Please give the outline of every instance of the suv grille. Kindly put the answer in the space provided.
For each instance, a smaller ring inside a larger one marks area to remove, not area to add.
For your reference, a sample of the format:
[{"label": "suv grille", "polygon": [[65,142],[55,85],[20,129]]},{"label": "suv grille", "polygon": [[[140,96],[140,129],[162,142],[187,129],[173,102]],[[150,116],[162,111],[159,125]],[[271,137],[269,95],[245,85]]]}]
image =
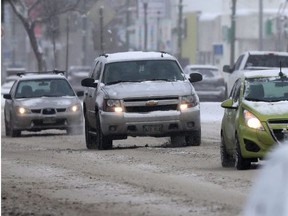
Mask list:
[{"label": "suv grille", "polygon": [[174,111],[178,109],[179,100],[178,97],[167,97],[163,98],[146,98],[128,99],[124,99],[124,105],[127,113],[145,113],[153,111],[163,111],[174,110]]},{"label": "suv grille", "polygon": [[280,142],[284,141],[284,140],[288,135],[288,119],[284,119],[276,120],[278,119],[268,120],[268,125],[270,129],[270,131],[272,135],[276,141]]}]

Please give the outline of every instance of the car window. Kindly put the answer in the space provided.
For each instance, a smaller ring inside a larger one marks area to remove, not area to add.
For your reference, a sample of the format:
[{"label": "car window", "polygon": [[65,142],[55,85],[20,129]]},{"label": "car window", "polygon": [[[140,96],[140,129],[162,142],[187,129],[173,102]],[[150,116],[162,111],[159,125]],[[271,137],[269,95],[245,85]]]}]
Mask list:
[{"label": "car window", "polygon": [[97,64],[100,62],[96,61],[98,62],[94,62],[92,68],[91,72],[89,73],[89,77],[92,78],[95,76]]},{"label": "car window", "polygon": [[103,78],[103,82],[106,84],[112,84],[116,82],[137,82],[158,80],[171,81],[184,80],[181,69],[175,61],[167,60],[143,60],[141,61],[134,61],[111,63],[107,64],[104,71]]},{"label": "car window", "polygon": [[46,97],[50,97],[71,96],[75,96],[75,94],[73,90],[67,81],[68,80],[62,79],[38,79],[36,80],[24,80],[19,82],[17,87],[16,89],[15,98],[34,98],[46,96]]},{"label": "car window", "polygon": [[234,99],[233,100],[233,102],[237,102],[239,99],[240,95],[241,79],[238,79],[235,83],[231,91],[230,98]]},{"label": "car window", "polygon": [[241,65],[242,60],[244,57],[244,55],[240,55],[236,62],[234,66],[234,70],[239,70],[239,69]]},{"label": "car window", "polygon": [[247,79],[245,82],[245,87],[246,85],[244,96],[246,100],[257,101],[267,101],[271,102],[275,101],[288,100],[288,78],[284,77],[280,78],[271,77],[269,78],[261,78]]}]

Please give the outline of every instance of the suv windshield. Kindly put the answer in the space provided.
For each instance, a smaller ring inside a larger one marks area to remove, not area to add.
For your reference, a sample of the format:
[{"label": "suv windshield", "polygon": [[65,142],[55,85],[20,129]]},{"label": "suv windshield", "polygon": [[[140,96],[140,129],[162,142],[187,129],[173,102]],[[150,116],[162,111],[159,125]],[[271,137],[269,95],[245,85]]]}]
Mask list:
[{"label": "suv windshield", "polygon": [[38,79],[36,80],[24,80],[19,82],[16,91],[15,98],[34,98],[46,96],[47,97],[52,97],[71,96],[75,96],[75,94],[73,90],[69,84],[65,79]]},{"label": "suv windshield", "polygon": [[280,61],[282,67],[288,67],[288,56],[284,56],[269,54],[265,55],[250,55],[248,58],[245,68],[254,67],[280,67]]},{"label": "suv windshield", "polygon": [[142,60],[140,61],[132,61],[124,62],[110,63],[105,66],[104,74],[102,79],[104,84],[113,84],[121,82],[134,82],[151,81],[156,80],[171,81],[184,80],[184,78],[181,70],[176,62],[171,60]]},{"label": "suv windshield", "polygon": [[244,96],[246,100],[257,101],[275,102],[279,101],[288,100],[288,78],[286,77],[278,78],[272,77],[274,78],[263,78],[251,79],[247,79],[245,85],[246,86]]}]

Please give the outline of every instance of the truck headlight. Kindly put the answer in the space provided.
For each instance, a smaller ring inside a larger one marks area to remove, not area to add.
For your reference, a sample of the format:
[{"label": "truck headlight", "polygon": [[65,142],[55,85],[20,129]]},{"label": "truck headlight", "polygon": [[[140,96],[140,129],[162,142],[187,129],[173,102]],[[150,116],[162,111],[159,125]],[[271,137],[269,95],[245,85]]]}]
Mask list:
[{"label": "truck headlight", "polygon": [[251,111],[244,110],[244,119],[247,126],[251,128],[260,130],[264,130],[264,128],[259,119],[250,112]]},{"label": "truck headlight", "polygon": [[181,98],[179,107],[181,111],[185,110],[189,108],[197,106],[199,103],[198,97],[195,95],[190,95],[188,96],[182,96]]},{"label": "truck headlight", "polygon": [[115,112],[119,113],[123,112],[123,108],[120,100],[110,99],[106,100],[104,102],[104,111],[109,112]]}]

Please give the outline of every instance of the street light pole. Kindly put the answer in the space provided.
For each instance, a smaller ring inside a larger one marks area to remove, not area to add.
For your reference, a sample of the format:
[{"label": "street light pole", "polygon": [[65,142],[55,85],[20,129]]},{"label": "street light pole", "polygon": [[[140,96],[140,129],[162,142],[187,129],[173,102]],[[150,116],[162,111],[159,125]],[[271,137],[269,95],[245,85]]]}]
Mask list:
[{"label": "street light pole", "polygon": [[147,16],[148,2],[147,0],[143,0],[144,14],[144,51],[147,51],[147,37],[148,29]]},{"label": "street light pole", "polygon": [[232,67],[234,65],[235,53],[235,39],[236,23],[235,17],[236,15],[236,0],[232,0],[232,7],[231,24],[231,45],[230,50],[231,48],[230,53],[230,66]]},{"label": "street light pole", "polygon": [[183,7],[182,0],[179,0],[179,6],[178,4],[179,9],[178,16],[178,58],[181,59],[182,53],[182,19],[183,19],[182,15]]},{"label": "street light pole", "polygon": [[263,0],[259,0],[259,48],[258,48],[260,51],[263,50]]},{"label": "street light pole", "polygon": [[104,35],[103,37],[104,32],[103,19],[103,6],[101,6],[99,10],[100,22],[100,47],[101,53],[104,53],[104,37],[103,39]]}]

